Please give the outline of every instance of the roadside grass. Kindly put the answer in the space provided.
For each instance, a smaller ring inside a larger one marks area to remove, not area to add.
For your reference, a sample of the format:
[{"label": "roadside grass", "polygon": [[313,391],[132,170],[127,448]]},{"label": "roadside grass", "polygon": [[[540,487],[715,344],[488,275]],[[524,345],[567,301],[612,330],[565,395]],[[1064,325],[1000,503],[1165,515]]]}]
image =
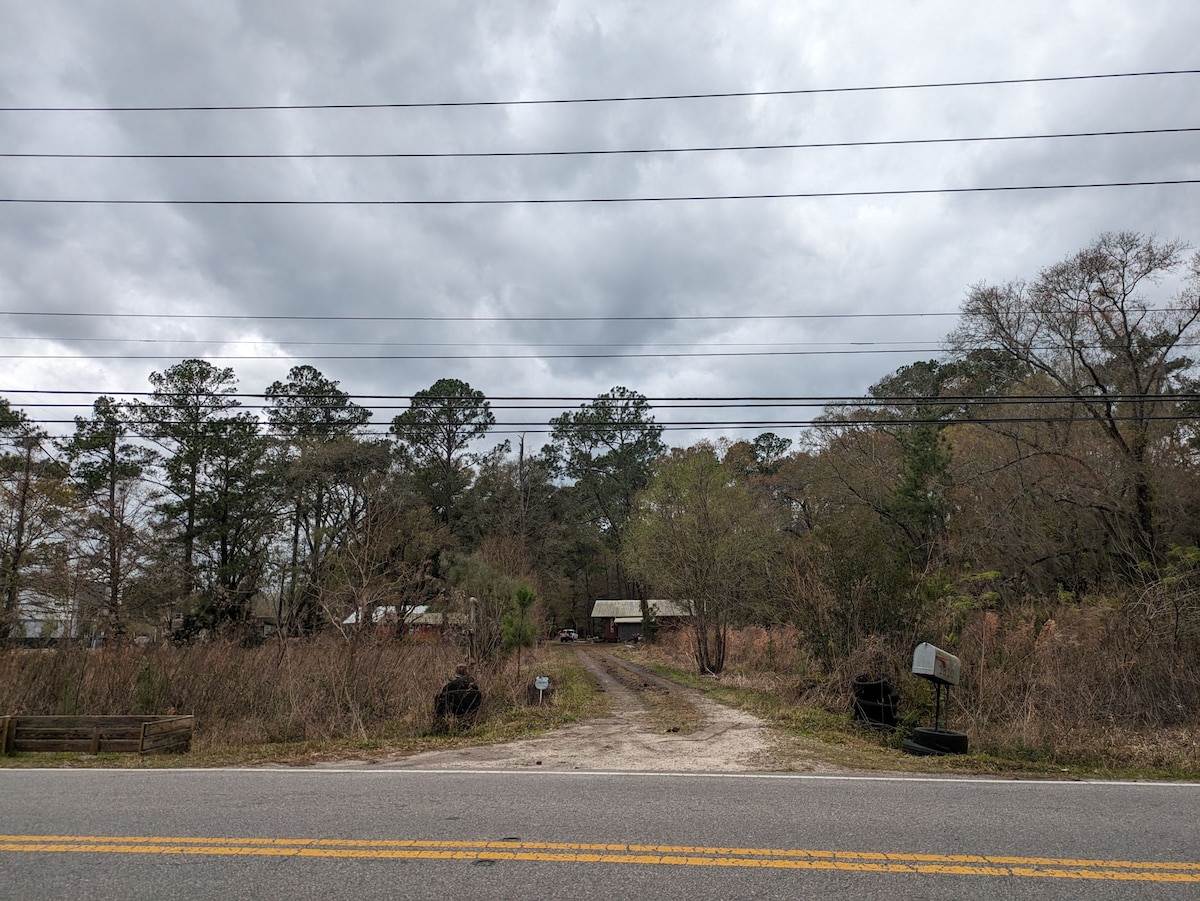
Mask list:
[{"label": "roadside grass", "polygon": [[423,752],[499,743],[538,735],[577,721],[607,715],[611,702],[597,687],[594,679],[571,655],[555,651],[537,656],[537,675],[548,675],[552,689],[540,703],[532,702],[527,690],[532,684],[534,669],[523,666],[523,676],[489,694],[485,689],[485,712],[476,725],[463,729],[438,729],[430,702],[359,737],[231,744],[199,720],[191,751],[183,754],[53,753],[16,753],[0,756],[0,768],[123,768],[128,769],[305,766],[341,761],[369,763]]},{"label": "roadside grass", "polygon": [[[972,736],[972,753],[942,757],[915,757],[900,750],[900,743],[920,718],[911,713],[896,733],[873,732],[854,723],[848,713],[832,712],[819,704],[798,702],[794,683],[730,676],[719,679],[699,676],[637,650],[608,646],[603,653],[615,654],[671,683],[698,690],[714,701],[751,712],[781,731],[784,739],[774,751],[773,766],[804,771],[818,763],[855,771],[994,776],[1017,778],[1200,780],[1200,735],[1187,728],[1132,735],[1129,730],[1108,729],[1072,737],[1053,754],[1020,743],[1019,736],[982,745]],[[192,750],[186,754],[0,754],[0,767],[208,768],[213,767],[306,766],[336,762],[371,763],[422,752],[498,743],[541,734],[581,720],[604,716],[610,711],[610,700],[569,648],[546,644],[536,650],[519,677],[503,666],[491,670],[485,683],[485,709],[478,724],[461,732],[436,730],[428,685],[390,717],[379,719],[352,737],[318,737],[270,741],[249,739],[257,732],[237,726],[227,733],[199,716]],[[639,694],[663,730],[695,731],[702,714],[682,693],[666,691],[612,663],[608,671]],[[529,691],[534,674],[550,676],[552,690],[541,704],[530,703]]]},{"label": "roadside grass", "polygon": [[902,752],[901,744],[919,722],[916,716],[905,718],[894,732],[875,731],[855,722],[850,713],[834,713],[818,705],[790,702],[778,691],[722,683],[719,678],[701,676],[657,661],[646,660],[636,651],[622,649],[617,652],[663,678],[698,691],[717,702],[750,712],[782,731],[787,739],[776,749],[777,763],[791,769],[808,770],[813,760],[850,770],[924,774],[1005,776],[1017,778],[1096,779],[1200,781],[1200,770],[1194,764],[1200,750],[1200,737],[1186,729],[1154,736],[1143,736],[1134,761],[1119,755],[1130,752],[1129,739],[1110,732],[1079,738],[1072,750],[1054,755],[1018,744],[990,745],[984,749],[974,746],[968,754],[920,757]]}]

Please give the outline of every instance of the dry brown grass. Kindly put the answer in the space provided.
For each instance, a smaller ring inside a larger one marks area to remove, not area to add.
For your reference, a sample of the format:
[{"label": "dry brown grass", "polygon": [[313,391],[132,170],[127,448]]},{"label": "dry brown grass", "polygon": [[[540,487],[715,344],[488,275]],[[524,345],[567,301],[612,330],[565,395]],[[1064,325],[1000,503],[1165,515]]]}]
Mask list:
[{"label": "dry brown grass", "polygon": [[1002,615],[991,610],[975,614],[965,626],[958,650],[964,665],[964,683],[956,694],[956,704],[984,748],[1013,751],[1054,761],[1114,762],[1200,774],[1200,647],[1192,634],[1179,641],[1148,630],[1136,607],[1112,603],[1089,605],[1064,604],[1048,610],[1031,608]]},{"label": "dry brown grass", "polygon": [[[1091,772],[1121,771],[1200,778],[1200,658],[1190,645],[1181,645],[1173,632],[1168,642],[1135,621],[1137,608],[1112,603],[1011,611],[1005,618],[990,610],[971,615],[958,641],[945,646],[963,660],[963,684],[951,692],[947,726],[969,732],[973,750],[996,761],[1081,768]],[[789,627],[768,631],[756,626],[731,633],[726,671],[719,678],[720,687],[755,694],[754,707],[786,727],[796,709],[810,707],[845,715],[851,707],[851,679],[861,673],[891,679],[901,692],[902,727],[932,723],[934,695],[930,684],[911,675],[911,647],[896,647],[877,635],[864,641],[833,670],[821,670],[807,650],[803,634]],[[665,634],[657,645],[639,647],[639,658],[684,672],[695,672],[688,631]],[[878,739],[898,745],[894,737]]]},{"label": "dry brown grass", "polygon": [[[595,713],[596,695],[585,673],[572,671],[573,657],[555,646],[526,653],[520,678],[512,660],[483,662],[474,669],[486,692],[479,728],[468,735],[434,736],[431,698],[463,655],[459,647],[361,637],[352,641],[325,637],[245,648],[226,641],[182,647],[114,647],[92,650],[70,645],[51,651],[0,650],[0,714],[131,714],[194,713],[198,719],[194,750],[210,762],[303,761],[382,750],[394,752],[453,742],[505,741]],[[971,614],[956,642],[944,645],[963,659],[964,683],[952,692],[948,726],[970,732],[974,760],[953,764],[998,771],[1062,771],[1200,777],[1200,666],[1192,648],[1138,626],[1136,608],[1114,603]],[[803,633],[791,628],[755,628],[731,634],[727,669],[719,679],[692,679],[796,734],[839,747],[872,743],[889,753],[897,738],[855,732],[849,721],[851,679],[860,672],[893,679],[901,692],[906,725],[931,722],[933,694],[927,683],[910,675],[912,647],[896,647],[877,637],[863,642],[833,670],[821,670],[808,650]],[[695,673],[688,632],[665,633],[660,644],[639,646],[638,663]],[[555,704],[529,709],[524,700],[535,667],[551,675],[559,690]],[[688,710],[671,708],[672,696],[665,694],[661,712],[683,728],[691,727]]]},{"label": "dry brown grass", "polygon": [[[52,650],[0,652],[0,710],[7,714],[91,714],[190,713],[198,718],[194,749],[200,751],[280,744],[379,739],[401,740],[429,733],[433,728],[432,697],[463,658],[461,648],[447,644],[398,642],[393,639],[320,637],[248,648],[222,641],[199,643],[191,646],[109,647],[93,650],[71,645]],[[523,705],[531,660],[528,654],[520,680],[511,661],[485,661],[473,668],[485,694],[480,722],[503,719],[512,708]]]}]

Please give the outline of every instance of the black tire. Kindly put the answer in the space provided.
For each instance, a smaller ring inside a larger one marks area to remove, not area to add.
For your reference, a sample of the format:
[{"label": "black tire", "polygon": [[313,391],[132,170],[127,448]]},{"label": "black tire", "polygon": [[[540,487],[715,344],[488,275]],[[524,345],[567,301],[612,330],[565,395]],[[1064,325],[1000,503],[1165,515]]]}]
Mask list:
[{"label": "black tire", "polygon": [[928,747],[911,740],[907,740],[902,743],[902,750],[907,753],[917,756],[942,756],[946,752]]},{"label": "black tire", "polygon": [[864,674],[855,677],[852,682],[852,690],[856,699],[863,702],[868,702],[877,704],[890,702],[894,704],[898,697],[896,690],[887,679],[874,679]]},{"label": "black tire", "polygon": [[960,754],[967,753],[969,746],[969,739],[966,733],[955,731],[924,727],[918,727],[913,730],[912,741],[918,744],[935,750],[942,753],[953,754]]},{"label": "black tire", "polygon": [[854,699],[854,711],[856,718],[863,720],[873,725],[894,728],[897,721],[895,705],[889,702],[874,702],[867,700]]}]

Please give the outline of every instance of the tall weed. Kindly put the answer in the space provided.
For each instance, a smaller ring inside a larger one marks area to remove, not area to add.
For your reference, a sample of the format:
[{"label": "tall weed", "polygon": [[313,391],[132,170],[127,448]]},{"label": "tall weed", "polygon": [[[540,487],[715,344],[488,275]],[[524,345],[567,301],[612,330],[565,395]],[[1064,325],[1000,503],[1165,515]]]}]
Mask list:
[{"label": "tall weed", "polygon": [[[962,683],[950,691],[946,726],[970,733],[973,748],[998,755],[1101,766],[1142,767],[1200,773],[1200,618],[1148,617],[1144,596],[1032,601],[1009,611],[982,609],[955,616],[954,630],[933,621],[924,624],[925,635],[962,659]],[[929,683],[911,674],[913,644],[904,637],[873,635],[860,638],[848,654],[822,663],[808,648],[805,635],[794,628],[747,628],[731,633],[723,683],[781,693],[785,702],[821,706],[832,711],[850,711],[853,677],[862,674],[891,680],[901,693],[901,712],[906,722],[933,725],[934,691]],[[639,653],[680,669],[694,671],[688,629],[665,634],[656,646],[643,646]],[[953,632],[958,638],[948,643],[941,637]]]},{"label": "tall weed", "polygon": [[[9,714],[194,714],[197,718],[196,747],[242,746],[266,743],[416,734],[429,726],[433,696],[463,658],[461,648],[448,644],[408,642],[361,636],[349,641],[330,636],[245,647],[234,641],[203,642],[188,646],[109,647],[93,649],[68,644],[51,650],[0,650],[0,711]],[[475,673],[484,688],[483,718],[512,704],[523,692],[509,666],[498,660],[483,663]]]}]

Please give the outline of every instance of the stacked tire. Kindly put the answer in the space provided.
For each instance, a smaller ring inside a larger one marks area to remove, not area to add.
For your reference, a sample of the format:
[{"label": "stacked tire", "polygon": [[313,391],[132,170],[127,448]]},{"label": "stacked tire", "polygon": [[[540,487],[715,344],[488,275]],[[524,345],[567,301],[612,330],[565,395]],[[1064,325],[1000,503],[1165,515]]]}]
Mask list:
[{"label": "stacked tire", "polygon": [[923,727],[918,727],[913,730],[912,738],[904,742],[902,747],[905,752],[920,756],[940,756],[948,754],[960,754],[967,753],[969,746],[969,740],[966,733],[951,730]]},{"label": "stacked tire", "polygon": [[852,682],[854,718],[869,726],[878,729],[894,730],[896,726],[899,695],[893,685],[887,679],[876,679],[864,674],[855,677]]}]

